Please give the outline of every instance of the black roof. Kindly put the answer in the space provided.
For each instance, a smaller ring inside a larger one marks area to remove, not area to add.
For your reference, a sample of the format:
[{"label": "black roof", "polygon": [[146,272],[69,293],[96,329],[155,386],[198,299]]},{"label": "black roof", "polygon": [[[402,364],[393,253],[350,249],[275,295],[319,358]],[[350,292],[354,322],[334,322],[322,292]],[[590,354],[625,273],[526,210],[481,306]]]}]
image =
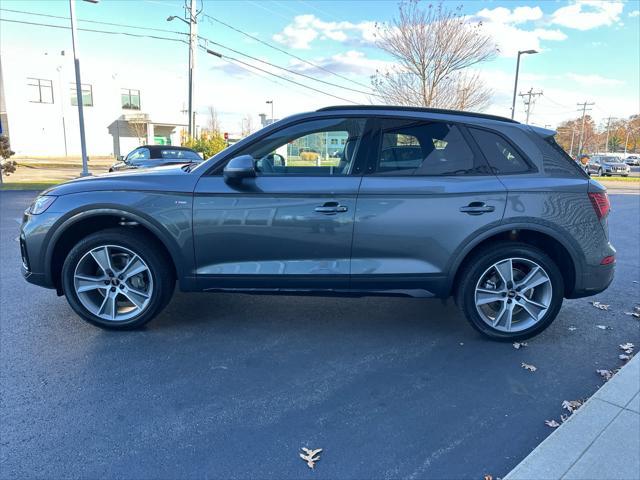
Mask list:
[{"label": "black roof", "polygon": [[519,122],[509,118],[495,115],[464,111],[434,108],[420,107],[385,105],[342,105],[336,106],[325,107],[317,110],[318,112],[322,111],[355,110],[385,110],[400,111],[417,112],[441,114],[481,118],[519,124]]},{"label": "black roof", "polygon": [[140,147],[136,147],[139,148],[147,148],[151,150],[182,150],[195,151],[192,149],[187,147],[170,145],[159,145],[155,144],[153,145],[143,145]]}]

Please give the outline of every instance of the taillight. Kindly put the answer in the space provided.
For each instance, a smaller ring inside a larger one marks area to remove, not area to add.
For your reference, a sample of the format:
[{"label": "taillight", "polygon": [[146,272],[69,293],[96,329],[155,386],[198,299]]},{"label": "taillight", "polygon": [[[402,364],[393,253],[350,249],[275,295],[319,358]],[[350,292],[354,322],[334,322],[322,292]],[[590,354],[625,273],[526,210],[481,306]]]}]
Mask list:
[{"label": "taillight", "polygon": [[589,192],[588,195],[592,203],[594,209],[598,218],[601,219],[609,213],[610,209],[610,204],[607,193],[603,192]]}]

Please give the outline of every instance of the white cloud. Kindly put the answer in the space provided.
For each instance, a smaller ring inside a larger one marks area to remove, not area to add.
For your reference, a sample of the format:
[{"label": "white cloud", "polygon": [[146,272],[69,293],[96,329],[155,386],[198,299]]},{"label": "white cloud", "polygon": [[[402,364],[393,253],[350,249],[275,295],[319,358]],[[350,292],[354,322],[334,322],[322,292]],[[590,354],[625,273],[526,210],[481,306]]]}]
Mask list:
[{"label": "white cloud", "polygon": [[321,20],[313,14],[306,14],[294,17],[293,22],[288,25],[280,32],[273,35],[273,39],[278,42],[292,48],[303,49],[308,49],[313,41],[328,39],[344,43],[362,44],[375,42],[375,22],[365,21],[354,23],[346,21],[334,22],[326,22]]},{"label": "white cloud", "polygon": [[632,18],[640,16],[640,10],[636,10],[638,9],[632,11],[627,15]]},{"label": "white cloud", "polygon": [[533,49],[542,51],[540,40],[551,41],[562,41],[568,37],[561,30],[537,27],[531,29],[521,28],[521,24],[528,22],[536,22],[542,18],[544,12],[538,7],[517,7],[513,10],[503,7],[498,8],[481,10],[470,20],[482,22],[484,31],[492,37],[498,46],[501,56],[511,57],[516,56],[518,51]]},{"label": "white cloud", "polygon": [[568,73],[564,75],[570,80],[584,86],[594,87],[601,86],[615,86],[622,85],[626,82],[622,81],[622,80],[604,77],[596,74],[584,74]]},{"label": "white cloud", "polygon": [[[364,53],[356,50],[350,50],[333,56],[313,59],[314,64],[336,73],[366,76],[370,76],[375,74],[376,70],[384,71],[396,65],[387,61],[367,58]],[[322,76],[329,75],[324,71],[320,70],[306,63],[298,61],[293,61],[289,68],[298,72],[308,74],[312,71],[314,76]]]},{"label": "white cloud", "polygon": [[618,21],[625,5],[622,1],[581,0],[580,0],[568,5],[560,8],[554,11],[551,15],[551,22],[565,27],[584,31],[603,26],[608,26],[612,25]]}]

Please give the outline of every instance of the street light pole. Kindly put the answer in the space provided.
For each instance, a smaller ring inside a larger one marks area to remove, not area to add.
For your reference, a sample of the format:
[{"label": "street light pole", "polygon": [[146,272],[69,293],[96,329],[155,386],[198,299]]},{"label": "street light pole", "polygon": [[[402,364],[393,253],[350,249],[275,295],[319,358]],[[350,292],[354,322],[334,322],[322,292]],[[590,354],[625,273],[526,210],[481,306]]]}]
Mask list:
[{"label": "street light pole", "polygon": [[271,124],[275,123],[274,122],[274,109],[273,100],[268,100],[264,103],[272,105],[271,106]]},{"label": "street light pole", "polygon": [[193,86],[195,66],[195,62],[197,43],[196,0],[191,0],[189,15],[190,36],[189,41],[189,80],[188,101],[189,127],[189,134],[193,139],[195,130],[193,108]]},{"label": "street light pole", "polygon": [[517,57],[517,61],[515,78],[513,94],[512,102],[511,115],[511,119],[515,118],[514,117],[515,111],[515,106],[517,93],[518,79],[519,75],[520,59],[521,54],[535,54],[539,52],[535,50],[526,50],[524,51],[518,51]]},{"label": "street light pole", "polygon": [[80,66],[79,53],[77,45],[77,28],[75,16],[75,0],[69,0],[72,37],[72,43],[74,58],[75,75],[77,102],[79,121],[80,136],[82,160],[82,171],[81,176],[86,176],[90,175],[88,169],[88,162],[86,144],[84,120],[83,103]]}]

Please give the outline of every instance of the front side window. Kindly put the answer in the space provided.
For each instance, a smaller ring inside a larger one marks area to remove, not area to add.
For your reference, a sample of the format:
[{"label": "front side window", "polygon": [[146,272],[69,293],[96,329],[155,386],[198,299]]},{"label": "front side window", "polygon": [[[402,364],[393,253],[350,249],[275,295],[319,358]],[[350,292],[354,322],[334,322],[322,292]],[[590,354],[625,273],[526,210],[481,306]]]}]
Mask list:
[{"label": "front side window", "polygon": [[382,126],[377,161],[374,170],[374,174],[391,175],[422,175],[426,176],[435,175],[460,175],[476,173],[476,158],[459,129],[456,125],[444,123],[394,119],[382,121]]},{"label": "front side window", "polygon": [[366,120],[357,118],[333,118],[305,122],[294,125],[275,132],[239,153],[238,155],[251,155],[256,163],[256,171],[259,176],[280,175],[348,175],[352,169]]},{"label": "front side window", "polygon": [[127,158],[127,162],[134,163],[137,161],[148,159],[150,158],[150,152],[148,148],[139,148],[130,153]]},{"label": "front side window", "polygon": [[140,95],[140,91],[132,89],[121,89],[121,104],[123,109],[137,110],[141,110]]},{"label": "front side window", "polygon": [[530,166],[511,144],[505,140],[502,136],[488,131],[474,128],[470,128],[469,130],[482,151],[493,171],[497,174],[503,174],[524,173],[531,170]]},{"label": "front side window", "polygon": [[[93,106],[93,102],[92,87],[90,84],[81,84],[82,100],[82,106]],[[71,84],[71,90],[70,95],[71,101],[71,105],[76,106],[78,105],[77,93],[76,84]]]},{"label": "front side window", "polygon": [[51,80],[32,78],[27,78],[28,96],[29,101],[35,103],[45,103],[50,104],[54,103],[53,96],[53,89]]}]

